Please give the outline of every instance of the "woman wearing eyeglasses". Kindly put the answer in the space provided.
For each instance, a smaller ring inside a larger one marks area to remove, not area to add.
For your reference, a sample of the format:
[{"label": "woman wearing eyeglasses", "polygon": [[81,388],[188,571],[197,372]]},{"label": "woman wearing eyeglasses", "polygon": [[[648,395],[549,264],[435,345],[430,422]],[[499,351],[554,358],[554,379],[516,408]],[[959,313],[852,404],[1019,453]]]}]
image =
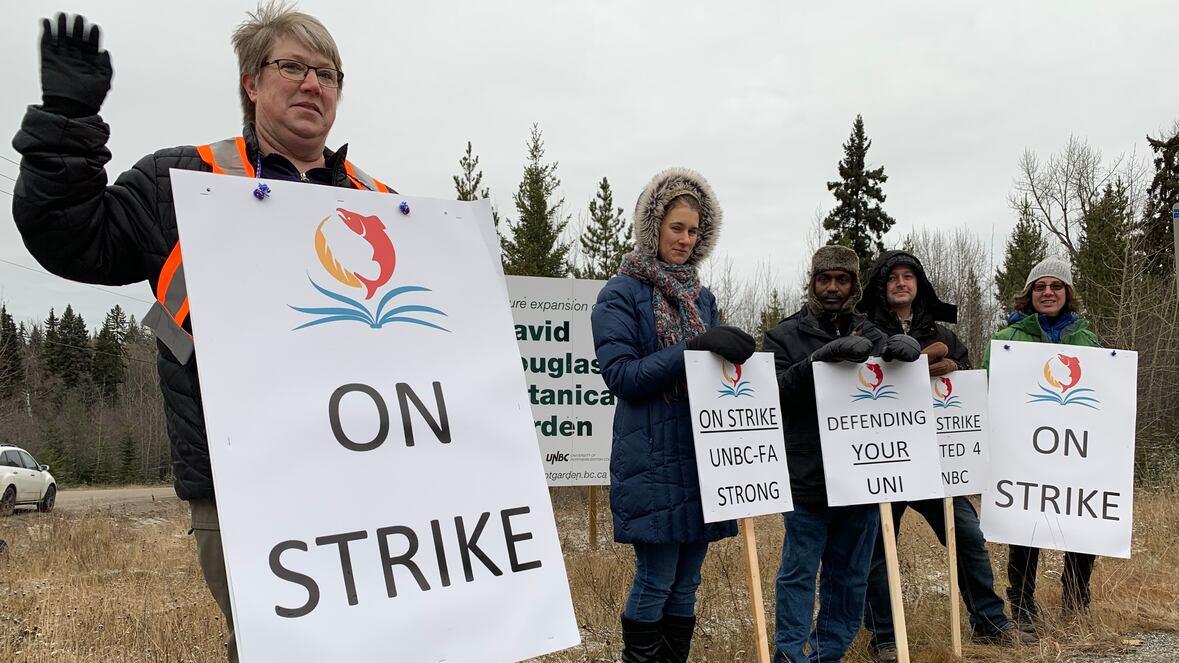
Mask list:
[{"label": "woman wearing eyeglasses", "polygon": [[[1081,302],[1073,288],[1070,265],[1062,259],[1046,258],[1033,267],[1022,291],[1014,300],[1014,310],[1008,320],[1008,326],[993,335],[994,340],[1053,343],[1092,347],[1100,345],[1088,321],[1080,317],[1082,312]],[[1038,615],[1034,595],[1040,548],[1011,545],[1009,549],[1008,573],[1009,585],[1007,592],[1012,615],[1021,630],[1034,634]],[[1095,561],[1095,555],[1075,552],[1064,552],[1064,561],[1062,601],[1065,614],[1070,615],[1086,611],[1090,602],[1090,580]],[[989,344],[982,367],[989,368]]]}]

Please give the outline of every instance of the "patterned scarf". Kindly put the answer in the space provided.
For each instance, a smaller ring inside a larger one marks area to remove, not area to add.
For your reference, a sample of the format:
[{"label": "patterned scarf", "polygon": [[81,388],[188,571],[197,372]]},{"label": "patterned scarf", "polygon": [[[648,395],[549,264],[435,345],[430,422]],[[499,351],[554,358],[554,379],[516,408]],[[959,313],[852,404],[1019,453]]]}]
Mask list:
[{"label": "patterned scarf", "polygon": [[702,290],[694,265],[676,265],[663,262],[652,256],[640,255],[636,250],[624,255],[619,272],[653,287],[653,304],[657,335],[662,349],[705,332],[706,328],[694,302]]}]

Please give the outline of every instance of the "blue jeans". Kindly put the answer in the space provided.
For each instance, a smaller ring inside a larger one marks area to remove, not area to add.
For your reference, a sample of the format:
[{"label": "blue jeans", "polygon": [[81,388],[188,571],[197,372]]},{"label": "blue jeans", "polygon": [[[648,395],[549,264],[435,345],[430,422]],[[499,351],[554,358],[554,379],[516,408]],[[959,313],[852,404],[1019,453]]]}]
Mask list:
[{"label": "blue jeans", "polygon": [[[956,530],[958,583],[962,598],[968,611],[973,635],[994,636],[1011,624],[1004,612],[1004,602],[993,589],[993,573],[987,548],[974,507],[966,497],[954,497],[954,517]],[[864,625],[872,634],[872,645],[877,648],[896,642],[890,602],[885,559],[882,540],[878,537],[871,567],[864,620]],[[895,529],[899,536],[901,519],[906,509],[911,508],[921,514],[932,528],[940,543],[946,545],[943,503],[940,499],[912,502],[894,502],[892,506]]]},{"label": "blue jeans", "polygon": [[694,617],[696,592],[701,580],[701,569],[707,552],[708,542],[686,544],[635,544],[636,570],[631,590],[623,613],[624,617],[633,621],[651,623],[660,621],[665,616]]},{"label": "blue jeans", "polygon": [[[795,504],[794,511],[784,513],[785,531],[781,563],[776,583],[776,606],[775,663],[834,663],[840,661],[857,634],[862,620],[869,567],[879,527],[879,508],[876,504],[839,507]],[[815,583],[822,562],[822,571],[819,584],[819,612],[813,623]],[[803,652],[809,641],[810,657]]]}]

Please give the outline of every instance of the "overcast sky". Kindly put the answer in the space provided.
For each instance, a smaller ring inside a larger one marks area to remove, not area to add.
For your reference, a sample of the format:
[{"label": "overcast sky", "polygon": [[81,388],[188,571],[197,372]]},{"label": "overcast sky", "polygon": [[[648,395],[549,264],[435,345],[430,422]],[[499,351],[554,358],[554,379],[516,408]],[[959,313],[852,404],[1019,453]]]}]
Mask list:
[{"label": "overcast sky", "polygon": [[[352,161],[405,193],[453,198],[452,177],[467,140],[472,141],[497,207],[510,219],[530,124],[540,123],[550,159],[559,162],[560,191],[577,223],[603,176],[608,177],[629,220],[639,190],[657,170],[677,164],[697,169],[713,183],[726,217],[719,247],[745,275],[767,260],[787,279],[805,259],[802,241],[818,208],[830,209],[834,200],[827,191],[855,114],[862,112],[872,144],[870,162],[887,168],[886,209],[899,222],[888,237],[895,242],[913,227],[969,227],[1000,253],[1014,218],[1007,205],[1019,155],[1027,147],[1047,156],[1075,133],[1110,156],[1146,149],[1144,137],[1179,118],[1178,2],[887,2],[794,3],[782,2],[331,2],[305,0],[300,7],[323,20],[341,47],[347,84],[329,147],[349,143]],[[116,75],[101,116],[112,126],[110,179],[146,154],[163,147],[211,142],[240,132],[237,71],[228,36],[254,2],[29,2],[5,2],[0,48],[6,79],[0,107],[0,157],[19,161],[10,144],[27,104],[39,102],[38,19],[61,9],[83,13],[102,26]],[[19,320],[42,319],[50,308],[72,303],[93,328],[116,302],[141,318],[152,298],[146,283],[102,291],[0,262],[0,296]],[[0,194],[0,260],[36,267],[14,230],[7,196]],[[0,158],[0,190],[11,192],[17,166]]]}]

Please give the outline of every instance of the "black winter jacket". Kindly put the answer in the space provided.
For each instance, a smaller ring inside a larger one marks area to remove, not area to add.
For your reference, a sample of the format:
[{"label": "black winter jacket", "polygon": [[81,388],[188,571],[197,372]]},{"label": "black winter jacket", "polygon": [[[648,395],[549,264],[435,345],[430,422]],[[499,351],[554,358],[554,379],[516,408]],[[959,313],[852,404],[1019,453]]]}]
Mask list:
[{"label": "black winter jacket", "polygon": [[904,333],[901,320],[890,308],[887,301],[886,286],[889,274],[894,267],[902,264],[912,267],[917,278],[918,288],[912,311],[912,320],[908,334],[918,341],[923,349],[936,342],[943,342],[949,349],[947,357],[952,360],[963,370],[969,370],[971,366],[968,348],[958,339],[954,332],[939,322],[957,323],[957,306],[940,301],[919,260],[913,255],[903,251],[885,251],[873,264],[869,272],[863,297],[856,308],[865,313],[873,324],[888,336]]},{"label": "black winter jacket", "polygon": [[[787,318],[764,335],[764,350],[774,353],[784,427],[785,447],[793,499],[797,503],[826,506],[827,500],[811,354],[827,343],[837,338],[835,326],[816,317],[805,305],[800,311]],[[841,336],[860,335],[873,342],[876,356],[883,348],[886,336],[860,313],[844,314]]]},{"label": "black winter jacket", "polygon": [[[71,119],[31,105],[12,144],[22,156],[19,176],[14,187],[13,215],[27,249],[48,271],[71,280],[108,285],[125,285],[147,280],[154,294],[160,271],[178,238],[170,184],[169,168],[209,172],[193,146],[168,148],[144,157],[108,187],[105,166],[111,156],[106,146],[111,131],[98,115]],[[171,451],[176,493],[183,500],[215,497],[195,357],[181,365],[164,345],[157,342],[157,361]],[[307,171],[305,180],[351,188],[344,166],[346,145],[336,152],[325,151],[326,167]],[[270,179],[302,179],[296,169],[283,156],[271,154],[261,160],[263,176]],[[257,143],[251,125],[244,128],[250,161],[258,159]]]}]

